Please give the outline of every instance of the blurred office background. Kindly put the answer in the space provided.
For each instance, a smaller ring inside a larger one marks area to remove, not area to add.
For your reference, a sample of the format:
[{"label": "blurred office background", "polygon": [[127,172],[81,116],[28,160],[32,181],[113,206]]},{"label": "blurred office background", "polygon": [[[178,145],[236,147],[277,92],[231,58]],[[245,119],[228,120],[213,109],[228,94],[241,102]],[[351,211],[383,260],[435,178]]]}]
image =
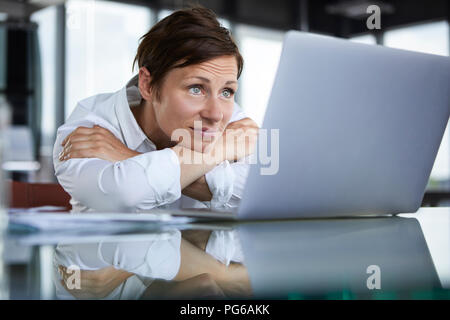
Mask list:
[{"label": "blurred office background", "polygon": [[[189,1],[173,0],[144,0],[122,1],[90,0],[0,0],[0,93],[6,96],[12,108],[14,129],[14,148],[19,155],[8,163],[15,179],[30,181],[55,182],[51,156],[56,130],[70,114],[79,100],[94,94],[119,90],[137,72],[131,68],[140,37],[155,23],[176,9],[187,5]],[[281,51],[283,36],[287,30],[294,29],[335,36],[369,44],[375,44],[448,56],[450,43],[449,23],[450,15],[450,5],[447,0],[395,0],[389,1],[341,0],[211,0],[196,2],[214,10],[220,16],[222,24],[230,29],[245,59],[244,71],[240,80],[240,88],[236,98],[247,114],[261,125]],[[431,176],[425,198],[426,205],[448,205],[450,197],[450,133],[447,127]],[[367,15],[366,8],[372,4],[377,4],[381,10],[381,30],[368,30],[366,24]]]}]

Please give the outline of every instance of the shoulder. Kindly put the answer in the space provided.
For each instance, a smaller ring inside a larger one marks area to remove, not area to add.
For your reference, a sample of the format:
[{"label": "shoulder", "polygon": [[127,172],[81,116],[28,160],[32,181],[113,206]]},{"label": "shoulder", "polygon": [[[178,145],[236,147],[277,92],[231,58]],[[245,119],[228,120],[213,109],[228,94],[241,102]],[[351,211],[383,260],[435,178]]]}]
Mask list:
[{"label": "shoulder", "polygon": [[120,131],[118,118],[116,112],[115,107],[119,100],[120,91],[110,93],[105,93],[99,94],[80,100],[63,125],[58,128],[58,132],[67,129],[72,129],[79,126],[88,126],[99,125],[106,128],[111,131]]},{"label": "shoulder", "polygon": [[83,118],[88,114],[96,115],[107,120],[111,120],[115,117],[114,107],[117,100],[117,96],[119,95],[120,91],[112,93],[104,93],[95,95],[84,99],[79,101],[74,109],[71,113],[66,121],[66,123],[79,120]]},{"label": "shoulder", "polygon": [[53,153],[54,161],[61,149],[60,145],[66,136],[79,127],[93,127],[95,124],[107,129],[119,139],[123,141],[118,118],[116,113],[115,106],[118,100],[117,97],[120,91],[113,93],[105,93],[89,97],[78,102],[77,105],[63,125],[60,126],[57,130]]}]

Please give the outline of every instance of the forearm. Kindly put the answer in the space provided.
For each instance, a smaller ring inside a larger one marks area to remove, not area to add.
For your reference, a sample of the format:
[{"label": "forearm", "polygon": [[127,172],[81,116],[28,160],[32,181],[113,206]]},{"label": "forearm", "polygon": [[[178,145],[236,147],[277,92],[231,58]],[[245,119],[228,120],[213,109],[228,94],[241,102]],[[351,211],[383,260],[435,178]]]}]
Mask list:
[{"label": "forearm", "polygon": [[180,267],[178,273],[173,280],[180,281],[196,276],[203,273],[208,273],[217,281],[225,281],[227,269],[225,265],[218,261],[210,255],[205,252],[188,241],[182,238],[181,240],[180,251],[181,256]]},{"label": "forearm", "polygon": [[55,172],[59,182],[70,195],[86,207],[101,211],[117,211],[128,210],[133,208],[148,209],[175,201],[181,194],[179,187],[179,167],[176,157],[166,150],[161,152],[152,152],[115,163],[111,163],[107,161],[98,159],[72,159],[63,162],[56,161]]},{"label": "forearm", "polygon": [[[176,146],[171,148],[177,155],[179,160],[180,166],[180,185],[182,190],[189,186],[195,182],[216,166],[215,162],[210,161],[208,153],[202,154],[180,146]],[[191,192],[199,193],[206,190],[200,185],[192,187],[197,189]]]}]

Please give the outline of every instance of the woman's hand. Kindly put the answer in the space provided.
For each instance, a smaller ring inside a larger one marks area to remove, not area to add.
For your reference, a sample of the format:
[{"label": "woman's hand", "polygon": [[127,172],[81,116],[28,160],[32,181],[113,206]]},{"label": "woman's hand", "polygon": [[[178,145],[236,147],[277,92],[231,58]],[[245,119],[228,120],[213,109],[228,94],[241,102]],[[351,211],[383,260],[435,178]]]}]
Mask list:
[{"label": "woman's hand", "polygon": [[59,156],[59,160],[62,161],[74,158],[98,158],[113,162],[124,160],[141,154],[128,148],[108,130],[97,125],[92,128],[84,127],[79,127],[67,136],[62,143],[63,149]]},{"label": "woman's hand", "polygon": [[113,290],[129,277],[134,274],[111,267],[104,268],[97,270],[80,270],[80,282],[79,288],[73,287],[73,284],[68,283],[75,274],[69,272],[65,266],[60,265],[57,267],[62,278],[61,283],[66,290],[78,299],[98,299],[103,298],[110,294]]},{"label": "woman's hand", "polygon": [[[226,128],[223,135],[211,146],[210,150],[204,151],[214,160],[211,162],[218,164],[225,160],[235,161],[253,153],[257,138],[259,128],[255,122],[249,118],[246,118],[230,123]],[[204,175],[181,190],[183,194],[200,201],[210,201],[212,197],[212,194],[208,186]]]},{"label": "woman's hand", "polygon": [[209,151],[213,157],[217,158],[234,162],[251,154],[254,152],[255,147],[258,135],[259,126],[250,118],[244,118],[244,119],[233,122],[227,126],[222,135]]}]

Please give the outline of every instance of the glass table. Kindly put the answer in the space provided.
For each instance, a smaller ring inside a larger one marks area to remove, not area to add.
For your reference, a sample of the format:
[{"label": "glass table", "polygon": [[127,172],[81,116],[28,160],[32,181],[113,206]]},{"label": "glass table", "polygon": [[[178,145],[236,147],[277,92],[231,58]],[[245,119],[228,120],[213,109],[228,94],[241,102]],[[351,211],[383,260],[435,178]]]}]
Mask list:
[{"label": "glass table", "polygon": [[170,225],[131,224],[119,230],[106,229],[99,225],[97,229],[56,232],[29,232],[9,230],[3,235],[2,290],[2,298],[13,299],[226,299],[233,298],[250,299],[450,299],[450,208],[422,208],[416,213],[385,217],[366,217],[233,222],[207,221]]}]

